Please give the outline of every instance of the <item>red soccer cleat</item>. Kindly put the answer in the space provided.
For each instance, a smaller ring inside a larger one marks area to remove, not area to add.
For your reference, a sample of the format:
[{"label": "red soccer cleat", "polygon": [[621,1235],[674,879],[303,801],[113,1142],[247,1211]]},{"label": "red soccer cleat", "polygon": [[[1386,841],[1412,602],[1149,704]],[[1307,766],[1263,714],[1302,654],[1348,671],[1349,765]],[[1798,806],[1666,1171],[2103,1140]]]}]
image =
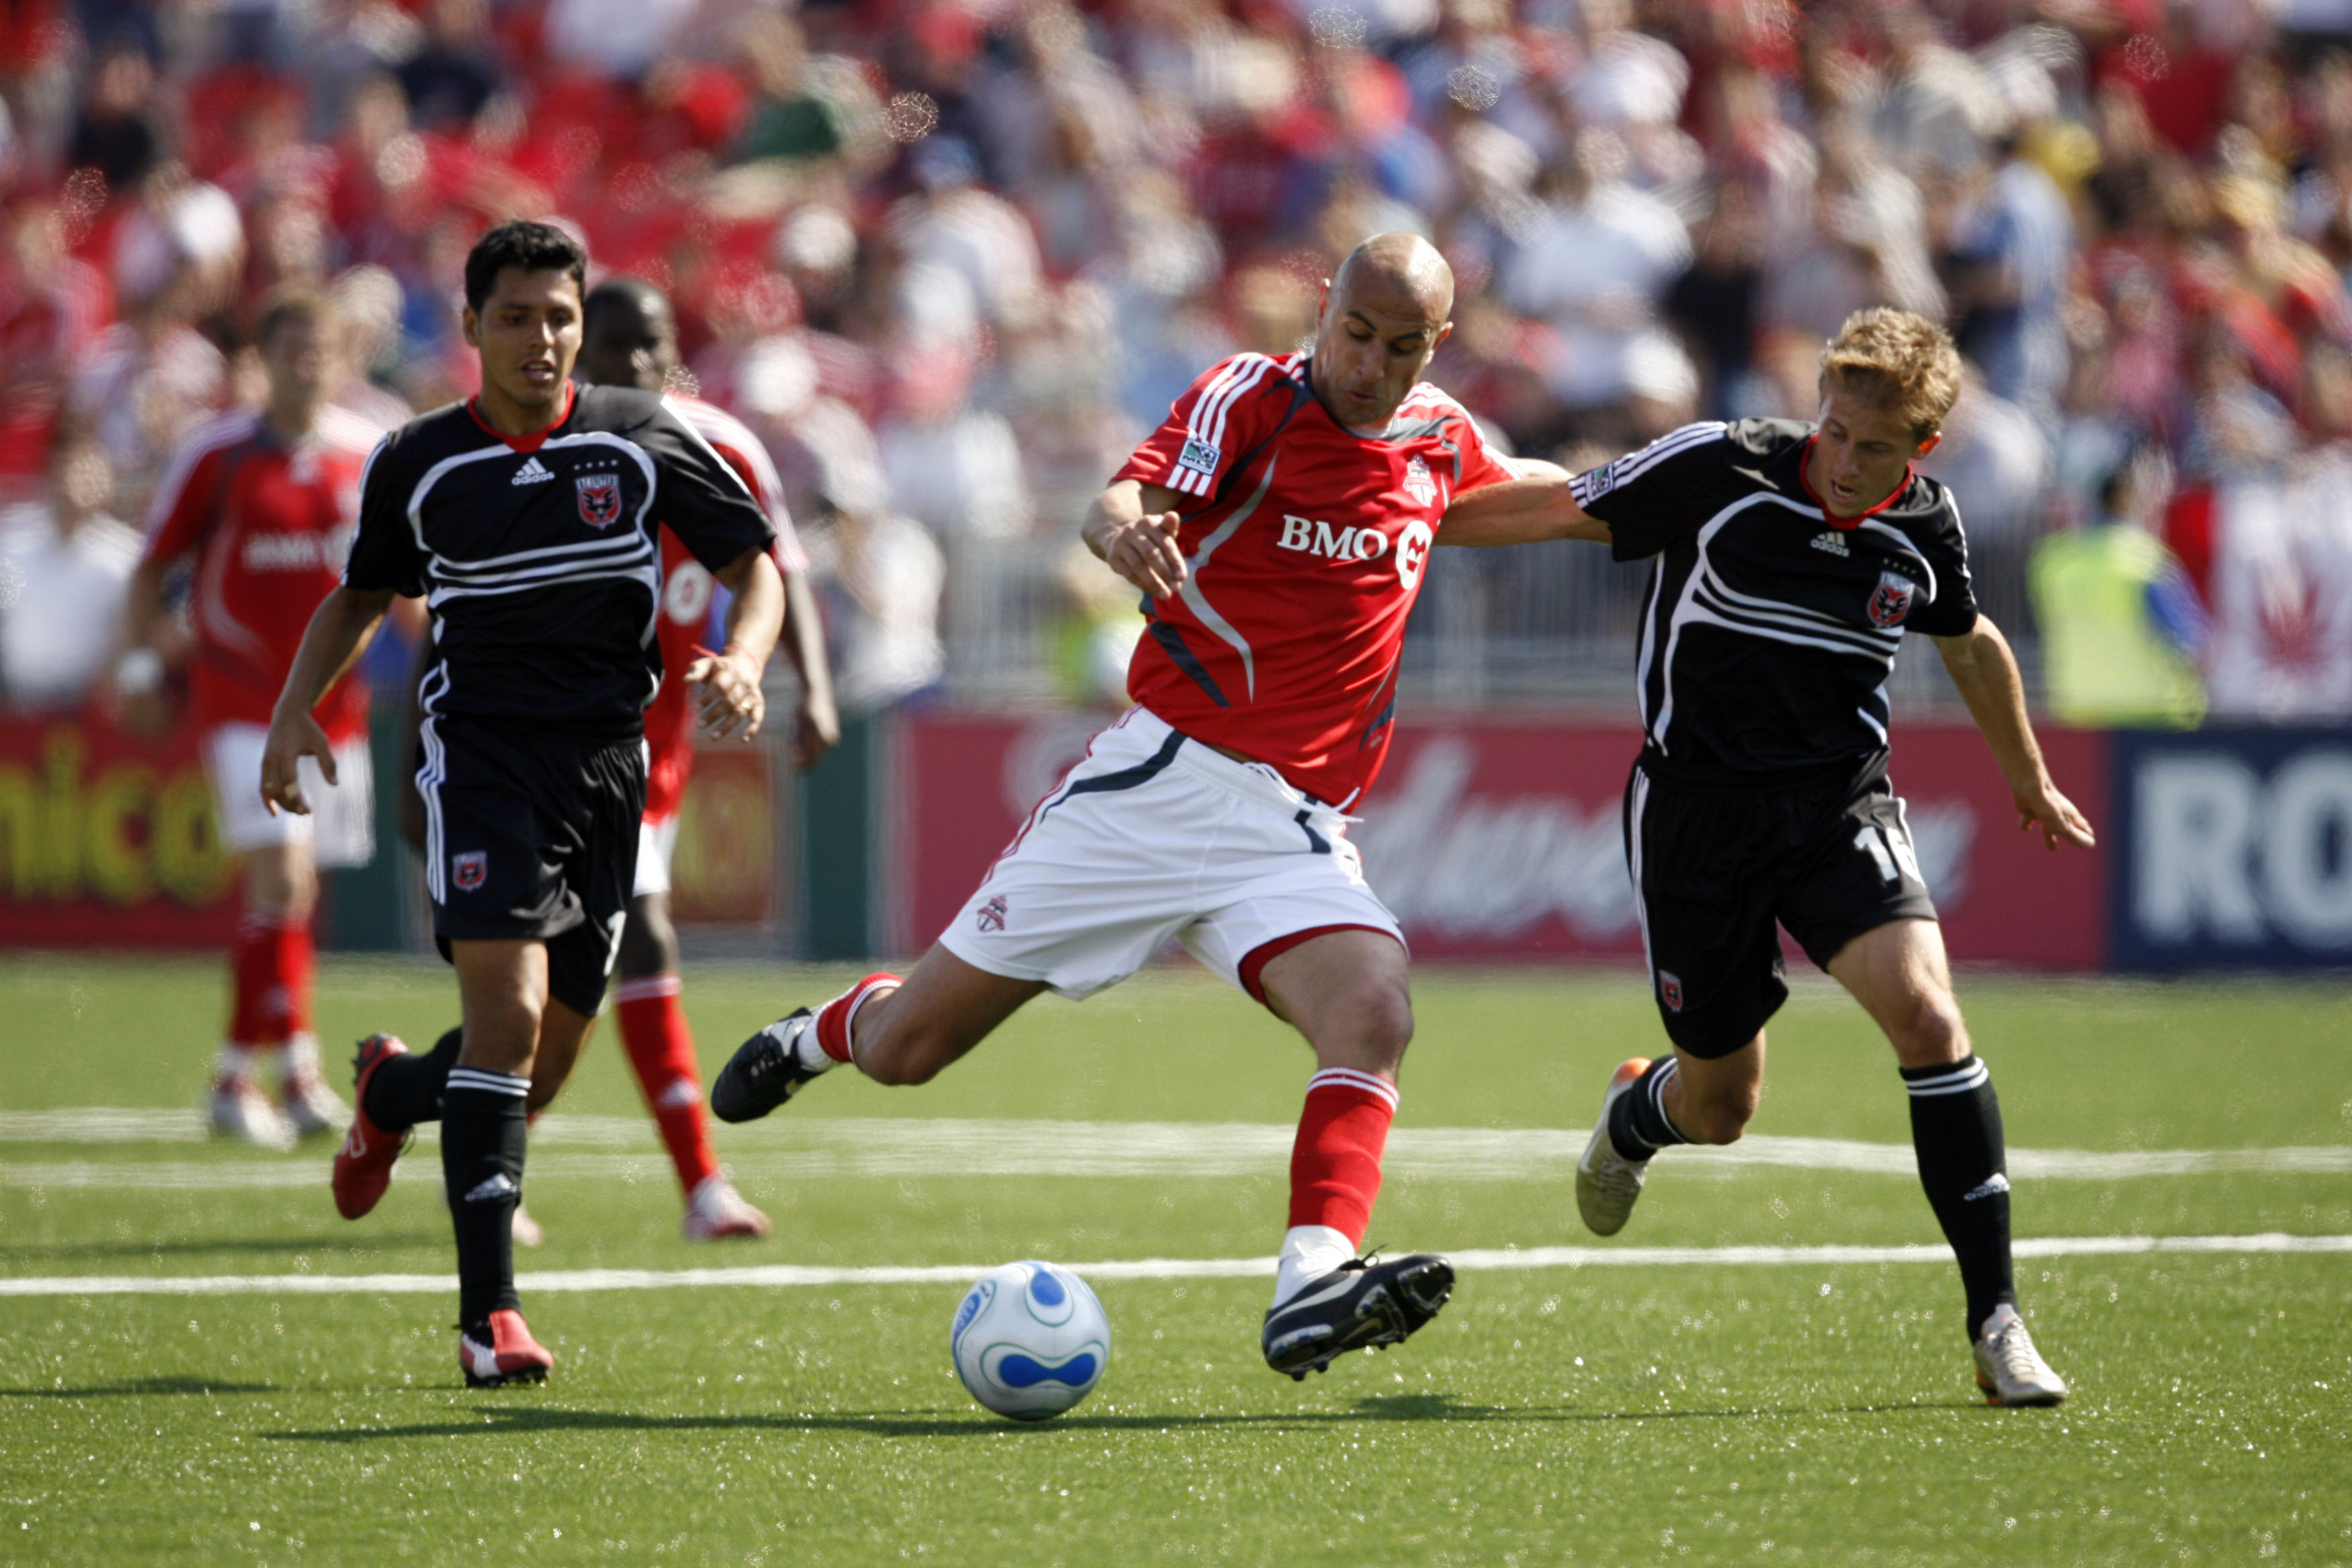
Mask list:
[{"label": "red soccer cleat", "polygon": [[360,1042],[354,1061],[355,1083],[352,1121],[345,1139],[334,1157],[331,1183],[338,1211],[344,1218],[355,1220],[373,1211],[388,1186],[393,1167],[413,1131],[389,1131],[373,1121],[364,1110],[365,1094],[372,1076],[383,1063],[409,1050],[398,1037],[377,1033]]},{"label": "red soccer cleat", "polygon": [[543,1383],[554,1360],[552,1354],[534,1340],[520,1312],[509,1309],[492,1311],[488,1316],[489,1345],[479,1343],[468,1331],[461,1331],[458,1359],[469,1387],[495,1387],[516,1383]]}]

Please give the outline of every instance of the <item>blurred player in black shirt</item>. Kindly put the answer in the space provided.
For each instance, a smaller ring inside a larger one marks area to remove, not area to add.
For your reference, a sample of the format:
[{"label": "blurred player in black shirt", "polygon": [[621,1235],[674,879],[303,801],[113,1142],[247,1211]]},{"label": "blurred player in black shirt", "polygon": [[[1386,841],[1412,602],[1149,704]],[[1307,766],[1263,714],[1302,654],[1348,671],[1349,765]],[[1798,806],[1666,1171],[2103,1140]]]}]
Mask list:
[{"label": "blurred player in black shirt", "polygon": [[2014,657],[1971,595],[1960,517],[1950,493],[1910,467],[1933,447],[1959,388],[1959,358],[1943,331],[1916,315],[1882,308],[1856,313],[1823,352],[1818,422],[1759,419],[1686,426],[1645,448],[1572,479],[1559,470],[1465,496],[1444,520],[1453,543],[1580,538],[1610,542],[1618,560],[1655,558],[1637,659],[1645,741],[1626,792],[1626,844],[1654,994],[1675,1053],[1619,1068],[1578,1173],[1579,1208],[1591,1229],[1614,1235],[1628,1220],[1652,1155],[1666,1144],[1733,1142],[1758,1108],[1768,1020],[1787,997],[1777,927],[1784,927],[1877,1021],[1892,1041],[1909,1095],[1920,1178],[1961,1268],[1979,1382],[1995,1404],[2057,1404],[2066,1386],[2038,1355],[2014,1305],[2005,1155],[1997,1099],[1954,999],[1939,928],[1888,773],[1887,679],[1906,631],[1929,636],[2009,781],[2022,826],[2058,845],[2091,846],[2091,826],[2052,782],[2032,732]]},{"label": "blurred player in black shirt", "polygon": [[518,220],[487,233],[467,258],[465,333],[481,355],[481,395],[413,420],[377,447],[362,479],[361,518],[343,581],[314,615],[272,720],[260,784],[273,808],[306,811],[295,764],[310,754],[333,780],[332,758],[310,708],[361,655],[395,595],[424,595],[433,619],[432,649],[418,691],[426,871],[437,940],[458,971],[463,1033],[421,1058],[381,1034],[361,1043],[354,1121],[332,1173],[339,1210],[356,1219],[380,1199],[409,1127],[437,1116],[460,1271],[460,1365],[472,1384],[542,1380],[552,1359],[524,1324],[512,1280],[510,1219],[520,1196],[527,1118],[560,1089],[603,1003],[632,884],[646,784],[642,715],[662,676],[656,622],[663,584],[656,531],[664,523],[732,595],[724,649],[688,667],[712,733],[752,736],[764,716],[760,678],[781,629],[783,600],[768,520],[732,469],[654,392],[572,384],[583,329],[585,253],[559,229]]}]

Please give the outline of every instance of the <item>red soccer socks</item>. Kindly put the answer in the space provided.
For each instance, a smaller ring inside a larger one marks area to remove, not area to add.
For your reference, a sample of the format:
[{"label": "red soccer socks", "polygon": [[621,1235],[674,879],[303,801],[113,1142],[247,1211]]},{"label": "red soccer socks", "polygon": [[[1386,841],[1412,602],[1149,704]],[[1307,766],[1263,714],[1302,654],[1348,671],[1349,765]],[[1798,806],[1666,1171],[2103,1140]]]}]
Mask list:
[{"label": "red soccer socks", "polygon": [[819,1048],[835,1062],[855,1062],[852,1047],[854,1024],[858,1011],[876,994],[900,987],[903,979],[895,973],[877,972],[862,979],[845,993],[824,1005],[818,1011],[814,1032]]},{"label": "red soccer socks", "polygon": [[1396,1087],[1375,1075],[1349,1068],[1326,1068],[1310,1079],[1292,1152],[1289,1219],[1279,1266],[1276,1299],[1278,1304],[1310,1281],[1347,1262],[1362,1242],[1381,1181],[1381,1160],[1398,1101]]},{"label": "red soccer socks", "polygon": [[709,1136],[691,1032],[679,1000],[679,976],[665,973],[624,982],[619,990],[617,1011],[623,1045],[677,1170],[682,1190],[689,1195],[719,1169]]}]

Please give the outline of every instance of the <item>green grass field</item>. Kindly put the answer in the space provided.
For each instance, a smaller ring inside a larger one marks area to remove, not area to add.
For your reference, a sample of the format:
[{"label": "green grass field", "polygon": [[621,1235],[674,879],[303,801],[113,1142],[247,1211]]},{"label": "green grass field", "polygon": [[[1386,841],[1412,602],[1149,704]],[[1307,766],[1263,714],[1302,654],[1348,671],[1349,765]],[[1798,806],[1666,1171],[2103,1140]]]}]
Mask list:
[{"label": "green grass field", "polygon": [[[1373,1238],[1395,1249],[1696,1248],[1677,1261],[1465,1268],[1453,1305],[1412,1343],[1294,1385],[1258,1362],[1263,1277],[1100,1279],[1117,1344],[1103,1386],[1069,1417],[1018,1428],[974,1407],[948,1368],[954,1283],[524,1291],[531,1324],[561,1358],[545,1387],[470,1394],[459,1384],[448,1292],[0,1294],[0,1563],[2352,1563],[2352,1252],[2242,1249],[2026,1258],[2020,1279],[2038,1340],[2075,1391],[2057,1411],[1993,1411],[1973,1394],[1948,1260],[1825,1263],[1801,1248],[1940,1243],[1907,1164],[1906,1107],[1885,1047],[1840,994],[1809,984],[1780,1016],[1754,1159],[1685,1151],[1661,1158],[1633,1226],[1606,1244],[1577,1226],[1568,1169],[1611,1067],[1659,1041],[1641,984],[1623,974],[1429,972],[1416,984],[1420,1028]],[[766,1243],[698,1248],[677,1239],[678,1198],[617,1048],[602,1035],[533,1149],[529,1203],[551,1233],[524,1270],[692,1270],[751,1264],[860,1267],[1263,1257],[1280,1238],[1285,1141],[1309,1060],[1286,1030],[1197,972],[1167,971],[1078,1006],[1045,1000],[934,1086],[890,1091],[839,1073],[769,1122],[719,1133],[743,1191],[779,1220]],[[445,1275],[452,1267],[433,1146],[421,1144],[377,1214],[349,1225],[331,1206],[324,1148],[280,1157],[194,1140],[194,1103],[223,1003],[210,963],[0,958],[0,1292],[37,1278]],[[2004,1101],[2021,1238],[2352,1237],[2352,987],[2275,981],[2149,985],[1966,977],[1962,995]],[[375,1027],[429,1041],[449,1019],[455,993],[438,965],[344,962],[321,973],[319,1026],[331,1048]],[[714,968],[688,976],[706,1068],[784,1005],[830,994],[841,973]],[[1800,1248],[1763,1264],[1708,1258],[1706,1248]]]}]

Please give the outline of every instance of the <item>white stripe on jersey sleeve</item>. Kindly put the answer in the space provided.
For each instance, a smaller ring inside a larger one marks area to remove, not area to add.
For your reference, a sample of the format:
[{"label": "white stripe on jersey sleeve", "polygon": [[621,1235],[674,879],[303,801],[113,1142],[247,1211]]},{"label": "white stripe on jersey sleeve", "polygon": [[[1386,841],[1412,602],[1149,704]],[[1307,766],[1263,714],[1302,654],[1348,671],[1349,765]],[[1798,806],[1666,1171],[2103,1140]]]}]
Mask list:
[{"label": "white stripe on jersey sleeve", "polygon": [[196,426],[184,441],[153,493],[144,529],[145,536],[152,540],[176,509],[183,491],[205,456],[248,437],[259,427],[260,415],[248,411],[237,411],[215,417]]},{"label": "white stripe on jersey sleeve", "polygon": [[[1187,421],[1187,444],[1196,441],[1217,451],[1223,465],[1223,437],[1232,404],[1262,380],[1276,363],[1263,354],[1246,353],[1234,357],[1203,390]],[[1217,476],[1181,466],[1181,449],[1170,465],[1169,487],[1202,497],[1211,494]]]},{"label": "white stripe on jersey sleeve", "polygon": [[1594,476],[1606,476],[1606,483],[1599,487],[1599,494],[1605,494],[1639,478],[1671,457],[1722,437],[1729,427],[1722,422],[1701,422],[1685,426],[1662,437],[1643,448],[1573,478],[1570,482],[1571,498],[1580,508],[1600,498],[1595,492]]},{"label": "white stripe on jersey sleeve", "polygon": [[758,500],[736,468],[720,455],[707,434],[685,410],[679,400],[666,395],[662,398],[663,405],[694,440],[702,447],[738,486],[744,495],[757,504]]},{"label": "white stripe on jersey sleeve", "polygon": [[773,552],[780,569],[787,574],[805,574],[810,569],[810,562],[797,537],[780,477],[765,447],[754,432],[725,410],[698,398],[669,397],[665,399],[725,458],[739,454],[751,471],[754,498],[778,534]]}]

